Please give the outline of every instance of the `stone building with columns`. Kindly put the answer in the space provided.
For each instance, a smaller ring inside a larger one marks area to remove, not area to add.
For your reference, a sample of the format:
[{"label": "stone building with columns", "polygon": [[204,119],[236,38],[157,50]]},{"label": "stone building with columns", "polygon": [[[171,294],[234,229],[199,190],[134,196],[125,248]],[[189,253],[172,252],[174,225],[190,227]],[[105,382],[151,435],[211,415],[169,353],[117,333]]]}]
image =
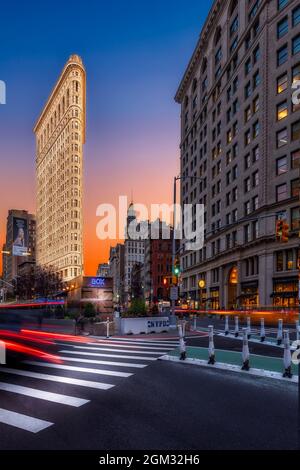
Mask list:
[{"label": "stone building with columns", "polygon": [[[199,279],[205,279],[206,287],[203,291],[203,298],[208,307],[217,309],[252,308],[259,306],[294,307],[298,305],[298,274],[300,214],[299,199],[300,145],[300,105],[292,103],[292,86],[300,77],[300,6],[297,0],[215,0],[204,25],[197,44],[176,94],[176,101],[181,105],[181,204],[205,204],[205,246],[197,252],[183,252],[181,260],[182,268],[181,296],[196,307],[199,303]],[[276,240],[276,222],[279,218],[289,224],[289,239],[286,244]]]}]

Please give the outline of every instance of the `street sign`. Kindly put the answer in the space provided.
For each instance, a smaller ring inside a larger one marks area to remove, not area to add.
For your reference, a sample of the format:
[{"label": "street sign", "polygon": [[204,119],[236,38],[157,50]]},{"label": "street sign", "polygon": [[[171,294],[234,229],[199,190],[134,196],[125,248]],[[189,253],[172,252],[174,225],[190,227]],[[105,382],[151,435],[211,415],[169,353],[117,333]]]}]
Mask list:
[{"label": "street sign", "polygon": [[175,287],[171,287],[170,290],[170,299],[173,301],[177,301],[178,299],[178,288],[176,285]]}]

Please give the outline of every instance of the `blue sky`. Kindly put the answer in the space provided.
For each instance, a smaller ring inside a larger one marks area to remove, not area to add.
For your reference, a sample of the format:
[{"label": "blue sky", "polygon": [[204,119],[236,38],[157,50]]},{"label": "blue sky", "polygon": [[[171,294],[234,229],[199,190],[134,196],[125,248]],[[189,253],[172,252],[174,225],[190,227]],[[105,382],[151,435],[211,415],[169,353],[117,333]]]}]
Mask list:
[{"label": "blue sky", "polygon": [[191,55],[212,2],[211,0],[190,0],[186,2],[175,0],[111,1],[93,0],[89,2],[46,0],[42,2],[1,2],[0,55],[0,80],[5,80],[7,85],[7,106],[0,106],[0,187],[5,187],[8,181],[14,181],[0,205],[0,244],[6,210],[11,206],[23,205],[34,211],[34,138],[32,130],[35,121],[69,55],[75,53],[82,55],[87,71],[87,122],[86,167],[86,212],[88,221],[93,224],[96,205],[101,202],[112,202],[118,193],[129,194],[133,188],[135,198],[143,202],[143,192],[150,194],[154,180],[157,185],[155,193],[160,202],[167,198],[166,191],[170,192],[172,176],[178,171],[179,153],[179,122],[180,108],[174,101],[175,93]]}]

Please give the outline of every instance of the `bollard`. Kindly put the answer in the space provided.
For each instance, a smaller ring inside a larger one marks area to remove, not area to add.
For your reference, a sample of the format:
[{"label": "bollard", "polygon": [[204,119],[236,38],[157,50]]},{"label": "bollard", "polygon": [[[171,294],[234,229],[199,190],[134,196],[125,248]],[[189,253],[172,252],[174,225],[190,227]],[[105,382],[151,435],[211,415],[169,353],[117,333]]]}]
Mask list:
[{"label": "bollard", "polygon": [[197,329],[197,315],[194,315],[194,331],[198,330]]},{"label": "bollard", "polygon": [[284,360],[283,358],[284,363],[284,367],[285,371],[284,370],[283,377],[286,378],[292,378],[293,374],[292,373],[292,359],[290,346],[289,331],[290,330],[284,330]]},{"label": "bollard", "polygon": [[283,336],[283,321],[284,320],[280,319],[278,321],[278,326],[277,341],[277,345],[281,345],[282,344]]},{"label": "bollard", "polygon": [[247,338],[250,339],[251,337],[251,318],[249,317],[247,317]]},{"label": "bollard", "polygon": [[107,339],[111,338],[110,337],[110,333],[109,329],[110,329],[109,317],[107,317]]},{"label": "bollard", "polygon": [[185,338],[185,334],[186,322],[187,321],[183,320],[182,325],[182,334],[183,338]]},{"label": "bollard", "polygon": [[227,316],[225,316],[225,335],[227,336],[229,333],[229,317]]},{"label": "bollard", "polygon": [[265,331],[265,323],[264,318],[261,318],[261,324],[260,337],[260,341],[263,342],[265,341],[266,334]]},{"label": "bollard", "polygon": [[243,328],[243,342],[242,357],[243,361],[242,370],[247,371],[251,370],[250,369],[250,356],[248,342],[248,328]]},{"label": "bollard", "polygon": [[239,317],[237,316],[235,316],[235,337],[237,338],[239,335]]},{"label": "bollard", "polygon": [[6,363],[6,346],[5,342],[1,341],[0,342],[0,363],[1,365],[5,365]]},{"label": "bollard", "polygon": [[297,320],[296,323],[296,336],[297,346],[297,350],[300,349],[299,339],[300,335],[300,329],[299,320]]},{"label": "bollard", "polygon": [[179,348],[180,350],[180,360],[186,360],[186,345],[183,337],[181,337],[180,340]]},{"label": "bollard", "polygon": [[179,339],[183,338],[183,332],[182,325],[180,322],[178,325]]},{"label": "bollard", "polygon": [[213,326],[209,326],[208,328],[209,334],[209,359],[208,364],[213,365],[215,364],[215,357],[214,338],[214,328]]}]

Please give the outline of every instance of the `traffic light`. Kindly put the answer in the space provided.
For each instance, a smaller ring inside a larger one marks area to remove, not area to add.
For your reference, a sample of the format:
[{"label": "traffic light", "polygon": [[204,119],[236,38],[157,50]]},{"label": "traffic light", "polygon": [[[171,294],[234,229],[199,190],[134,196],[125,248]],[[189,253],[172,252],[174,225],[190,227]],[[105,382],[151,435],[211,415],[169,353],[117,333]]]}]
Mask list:
[{"label": "traffic light", "polygon": [[283,227],[284,221],[280,219],[276,221],[276,240],[281,243],[283,231]]},{"label": "traffic light", "polygon": [[287,243],[289,239],[289,224],[285,223],[283,223],[282,232],[281,242],[283,243]]},{"label": "traffic light", "polygon": [[177,257],[175,260],[174,271],[174,275],[177,277],[179,277],[180,273],[180,259]]},{"label": "traffic light", "polygon": [[279,242],[283,243],[287,243],[289,239],[289,224],[285,222],[287,221],[282,220],[278,220],[276,223],[276,240]]}]

